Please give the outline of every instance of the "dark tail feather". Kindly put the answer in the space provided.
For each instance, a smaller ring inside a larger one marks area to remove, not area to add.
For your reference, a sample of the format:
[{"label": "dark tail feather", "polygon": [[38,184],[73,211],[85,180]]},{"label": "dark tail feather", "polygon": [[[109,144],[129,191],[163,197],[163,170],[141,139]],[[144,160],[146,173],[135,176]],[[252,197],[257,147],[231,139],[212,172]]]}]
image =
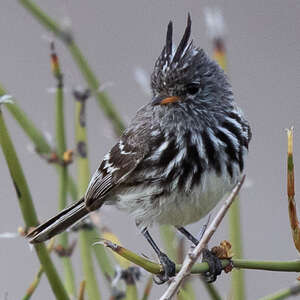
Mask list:
[{"label": "dark tail feather", "polygon": [[81,198],[78,202],[71,206],[63,210],[55,216],[50,219],[44,223],[40,225],[26,236],[29,240],[30,243],[39,243],[45,241],[58,234],[62,232],[72,225],[85,216],[89,213],[85,205],[84,198]]}]

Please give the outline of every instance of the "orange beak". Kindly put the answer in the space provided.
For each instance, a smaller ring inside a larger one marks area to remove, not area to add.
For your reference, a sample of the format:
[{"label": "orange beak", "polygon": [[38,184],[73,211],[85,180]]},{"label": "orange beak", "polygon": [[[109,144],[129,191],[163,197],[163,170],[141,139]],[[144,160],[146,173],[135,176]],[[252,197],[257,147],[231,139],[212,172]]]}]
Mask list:
[{"label": "orange beak", "polygon": [[159,105],[164,105],[170,103],[174,103],[180,101],[180,98],[177,96],[166,97],[158,96],[154,98],[152,104],[154,105],[161,104]]}]

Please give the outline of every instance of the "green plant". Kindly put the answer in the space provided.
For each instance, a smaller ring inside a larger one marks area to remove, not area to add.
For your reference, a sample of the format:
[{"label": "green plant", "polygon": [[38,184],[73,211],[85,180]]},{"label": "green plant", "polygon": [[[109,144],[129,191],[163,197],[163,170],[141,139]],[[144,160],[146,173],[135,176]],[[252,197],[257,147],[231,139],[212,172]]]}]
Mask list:
[{"label": "green plant", "polygon": [[[71,262],[73,246],[68,240],[68,234],[64,233],[55,240],[51,241],[47,248],[44,244],[36,245],[35,250],[40,261],[41,265],[33,281],[23,299],[30,299],[38,285],[42,274],[46,274],[56,299],[67,299],[78,295],[78,299],[83,299],[85,291],[91,300],[102,299],[100,294],[104,287],[97,284],[93,256],[97,261],[100,269],[106,279],[106,287],[111,293],[111,299],[116,299],[119,294],[124,293],[124,299],[148,299],[151,292],[152,282],[152,274],[158,274],[162,270],[160,265],[137,254],[111,241],[103,240],[99,243],[107,247],[93,244],[108,234],[102,229],[84,224],[79,230],[79,241],[84,280],[78,289],[75,283],[75,276]],[[90,174],[88,158],[86,130],[85,101],[91,92],[95,97],[101,108],[112,125],[116,136],[120,135],[124,128],[124,122],[106,93],[99,91],[99,82],[75,41],[73,34],[63,29],[30,0],[18,0],[22,5],[46,28],[54,33],[67,47],[86,81],[88,89],[74,93],[75,103],[75,131],[77,150],[84,145],[84,154],[79,150],[75,158],[78,171],[77,182],[72,178],[68,171],[68,164],[71,163],[70,152],[66,145],[64,117],[64,105],[63,77],[54,48],[54,44],[51,44],[52,71],[57,83],[56,90],[56,148],[54,149],[48,144],[41,131],[27,116],[14,98],[15,103],[7,103],[6,91],[0,86],[0,94],[2,102],[28,136],[35,146],[36,153],[43,157],[55,167],[58,173],[59,187],[59,209],[64,209],[68,192],[74,201],[83,195],[88,183]],[[223,258],[222,263],[225,268],[231,264],[236,269],[232,281],[233,299],[245,299],[244,282],[241,269],[249,269],[294,272],[300,272],[300,261],[253,261],[241,259],[242,255],[241,235],[239,231],[239,210],[237,202],[231,210],[231,238],[236,256],[231,260]],[[27,229],[38,224],[37,218],[29,190],[3,117],[2,107],[0,107],[0,143],[9,168]],[[288,166],[288,187],[289,211],[295,244],[298,250],[299,234],[300,230],[295,208],[294,191],[294,174],[292,143],[292,131],[288,131],[289,137]],[[179,258],[180,242],[170,227],[164,226],[159,229],[168,253],[173,259]],[[151,273],[143,294],[139,297],[137,287],[138,276],[134,275],[137,270],[133,268],[133,264],[137,265]],[[177,296],[179,300],[190,299],[197,299],[188,276]],[[215,49],[215,58],[225,69],[227,65],[225,47],[219,48],[220,40],[214,41]],[[112,281],[115,275],[116,265],[118,265],[125,280],[126,288],[121,292],[117,286],[112,286]],[[54,252],[58,253],[61,259],[65,281],[61,280],[49,256]],[[293,294],[300,293],[298,285],[262,299],[283,299]],[[190,272],[198,275],[208,270],[208,265],[204,263],[197,263],[190,267]],[[220,293],[214,289],[213,285],[207,285],[211,299],[221,299]],[[130,262],[126,266],[104,248],[109,248]],[[178,264],[175,269],[180,272],[182,265]]]}]

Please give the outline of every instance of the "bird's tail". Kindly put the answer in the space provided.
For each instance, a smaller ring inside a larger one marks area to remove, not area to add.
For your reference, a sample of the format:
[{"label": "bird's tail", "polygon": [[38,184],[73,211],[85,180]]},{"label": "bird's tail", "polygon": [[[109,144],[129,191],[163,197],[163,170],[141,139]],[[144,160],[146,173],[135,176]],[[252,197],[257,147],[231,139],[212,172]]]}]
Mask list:
[{"label": "bird's tail", "polygon": [[86,216],[90,211],[85,207],[84,197],[78,201],[78,202],[71,206],[63,210],[55,216],[53,217],[36,228],[26,236],[29,240],[30,243],[39,243],[45,241],[58,234],[62,232],[75,223],[79,220]]}]

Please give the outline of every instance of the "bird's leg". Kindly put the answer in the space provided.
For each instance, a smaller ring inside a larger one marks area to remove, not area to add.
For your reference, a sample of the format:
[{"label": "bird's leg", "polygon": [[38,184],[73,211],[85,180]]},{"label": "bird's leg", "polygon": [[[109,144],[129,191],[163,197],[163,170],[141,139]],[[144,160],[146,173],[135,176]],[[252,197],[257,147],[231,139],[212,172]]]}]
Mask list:
[{"label": "bird's leg", "polygon": [[189,240],[196,246],[202,238],[205,232],[210,220],[210,214],[206,222],[202,227],[199,236],[200,236],[199,239],[195,238],[192,234],[183,227],[175,226],[178,231],[179,231]]},{"label": "bird's leg", "polygon": [[177,227],[175,228],[179,231],[189,240],[196,246],[199,242],[199,240],[195,238],[192,234],[183,227]]},{"label": "bird's leg", "polygon": [[[203,262],[207,262],[209,266],[209,271],[206,272],[203,276],[205,280],[209,283],[213,282],[216,280],[217,276],[221,274],[223,268],[220,259],[216,256],[209,250],[205,247],[202,252],[202,260]],[[199,240],[195,238],[192,234],[183,227],[176,227],[178,231],[179,231],[189,240],[196,246],[199,242]],[[200,240],[201,240],[207,226],[206,226],[204,230],[201,231],[201,235]]]},{"label": "bird's leg", "polygon": [[169,259],[167,255],[160,250],[156,243],[155,243],[147,229],[147,228],[142,229],[142,233],[149,243],[156,253],[159,259],[164,271],[162,275],[158,275],[158,280],[154,281],[158,284],[162,284],[167,281],[170,279],[168,278],[175,276],[175,263]]}]

